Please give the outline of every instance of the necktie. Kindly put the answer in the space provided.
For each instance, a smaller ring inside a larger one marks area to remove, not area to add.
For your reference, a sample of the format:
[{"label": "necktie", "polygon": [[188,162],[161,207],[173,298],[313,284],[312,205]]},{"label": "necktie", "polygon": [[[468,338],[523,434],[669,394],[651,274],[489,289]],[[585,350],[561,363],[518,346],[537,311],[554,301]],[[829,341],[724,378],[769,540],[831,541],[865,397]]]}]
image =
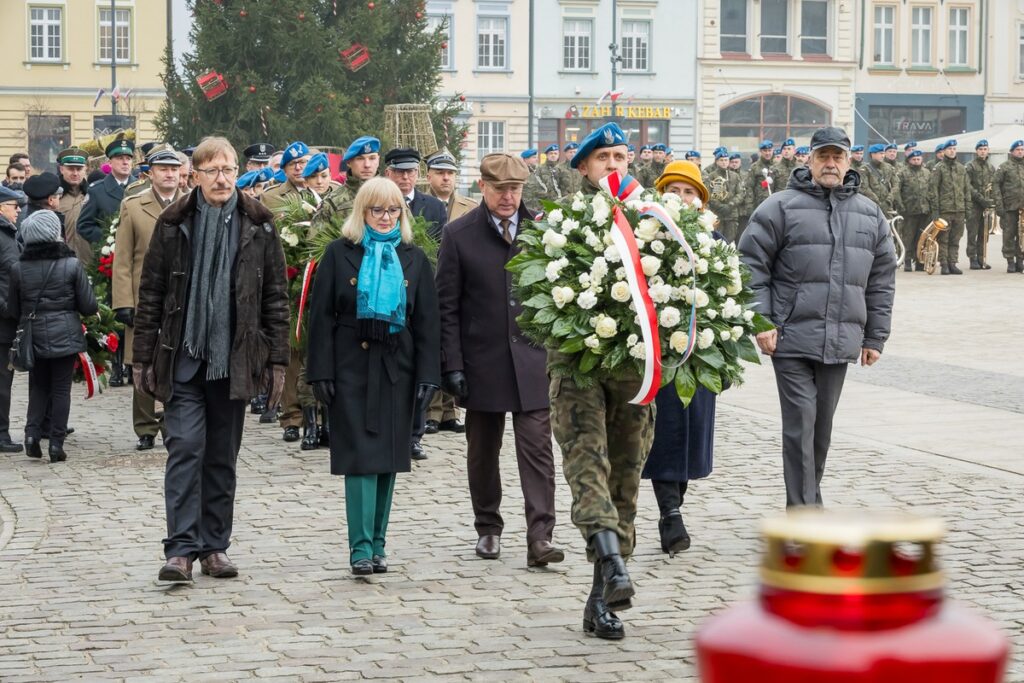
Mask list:
[{"label": "necktie", "polygon": [[512,242],[512,237],[510,231],[510,221],[507,219],[502,219],[500,222],[500,226],[502,230],[502,236],[506,243],[511,244]]},{"label": "necktie", "polygon": [[405,199],[407,206],[411,207],[412,199],[411,197],[406,196]]}]

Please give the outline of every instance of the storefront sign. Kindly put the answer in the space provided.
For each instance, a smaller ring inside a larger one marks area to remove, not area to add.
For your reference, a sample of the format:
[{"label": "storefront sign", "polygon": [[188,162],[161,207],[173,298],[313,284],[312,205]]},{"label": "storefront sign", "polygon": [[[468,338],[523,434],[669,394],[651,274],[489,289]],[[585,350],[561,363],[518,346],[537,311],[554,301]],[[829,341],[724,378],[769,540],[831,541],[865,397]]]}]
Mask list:
[{"label": "storefront sign", "polygon": [[606,104],[604,105],[583,105],[578,107],[579,118],[600,118],[617,117],[641,119],[670,119],[672,115],[672,108],[668,106],[636,105],[616,105]]}]

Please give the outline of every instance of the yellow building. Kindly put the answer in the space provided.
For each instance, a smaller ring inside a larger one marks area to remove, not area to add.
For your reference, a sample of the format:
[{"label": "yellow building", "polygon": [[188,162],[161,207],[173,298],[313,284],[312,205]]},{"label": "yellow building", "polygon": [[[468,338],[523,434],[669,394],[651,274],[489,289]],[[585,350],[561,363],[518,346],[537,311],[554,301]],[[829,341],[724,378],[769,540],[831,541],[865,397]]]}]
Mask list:
[{"label": "yellow building", "polygon": [[[5,61],[0,86],[0,161],[5,167],[7,158],[14,152],[27,151],[35,169],[54,169],[56,153],[72,143],[79,144],[120,127],[136,127],[140,141],[157,139],[152,121],[165,95],[161,79],[163,53],[167,44],[168,4],[153,0],[1,0],[0,5],[0,45],[4,46]],[[112,59],[116,65],[118,91],[117,116],[112,116]],[[96,101],[100,88],[106,92]]]}]

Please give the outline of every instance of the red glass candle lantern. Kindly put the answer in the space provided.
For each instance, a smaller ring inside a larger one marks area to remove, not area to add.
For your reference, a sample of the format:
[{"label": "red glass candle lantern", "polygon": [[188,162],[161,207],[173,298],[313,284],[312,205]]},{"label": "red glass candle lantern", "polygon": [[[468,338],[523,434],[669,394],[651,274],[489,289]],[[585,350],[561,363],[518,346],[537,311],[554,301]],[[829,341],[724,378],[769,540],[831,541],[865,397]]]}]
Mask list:
[{"label": "red glass candle lantern", "polygon": [[1004,635],[987,620],[944,599],[943,580],[933,550],[944,531],[938,520],[806,510],[764,522],[765,545],[759,600],[732,608],[706,621],[696,637],[701,682],[706,683],[995,683],[1002,681],[1009,649]]}]

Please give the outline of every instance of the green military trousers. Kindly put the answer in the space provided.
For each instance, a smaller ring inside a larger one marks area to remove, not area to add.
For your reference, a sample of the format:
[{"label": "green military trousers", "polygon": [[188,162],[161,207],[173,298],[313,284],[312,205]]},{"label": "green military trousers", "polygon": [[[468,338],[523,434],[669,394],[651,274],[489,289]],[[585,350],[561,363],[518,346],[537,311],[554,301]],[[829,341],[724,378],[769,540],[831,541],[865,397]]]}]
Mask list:
[{"label": "green military trousers", "polygon": [[597,558],[589,541],[595,533],[606,529],[618,532],[622,557],[630,557],[635,543],[634,523],[642,469],[653,442],[654,432],[654,403],[644,406],[627,403],[639,390],[641,379],[598,381],[592,388],[582,389],[569,378],[554,377],[550,382],[551,416],[552,432],[562,451],[564,475],[572,493],[571,519],[588,543],[587,555],[591,563]]},{"label": "green military trousers", "polygon": [[373,555],[385,556],[386,535],[396,477],[394,473],[372,475],[345,475],[344,480],[345,486],[346,512],[351,563],[364,559],[372,559]]}]

